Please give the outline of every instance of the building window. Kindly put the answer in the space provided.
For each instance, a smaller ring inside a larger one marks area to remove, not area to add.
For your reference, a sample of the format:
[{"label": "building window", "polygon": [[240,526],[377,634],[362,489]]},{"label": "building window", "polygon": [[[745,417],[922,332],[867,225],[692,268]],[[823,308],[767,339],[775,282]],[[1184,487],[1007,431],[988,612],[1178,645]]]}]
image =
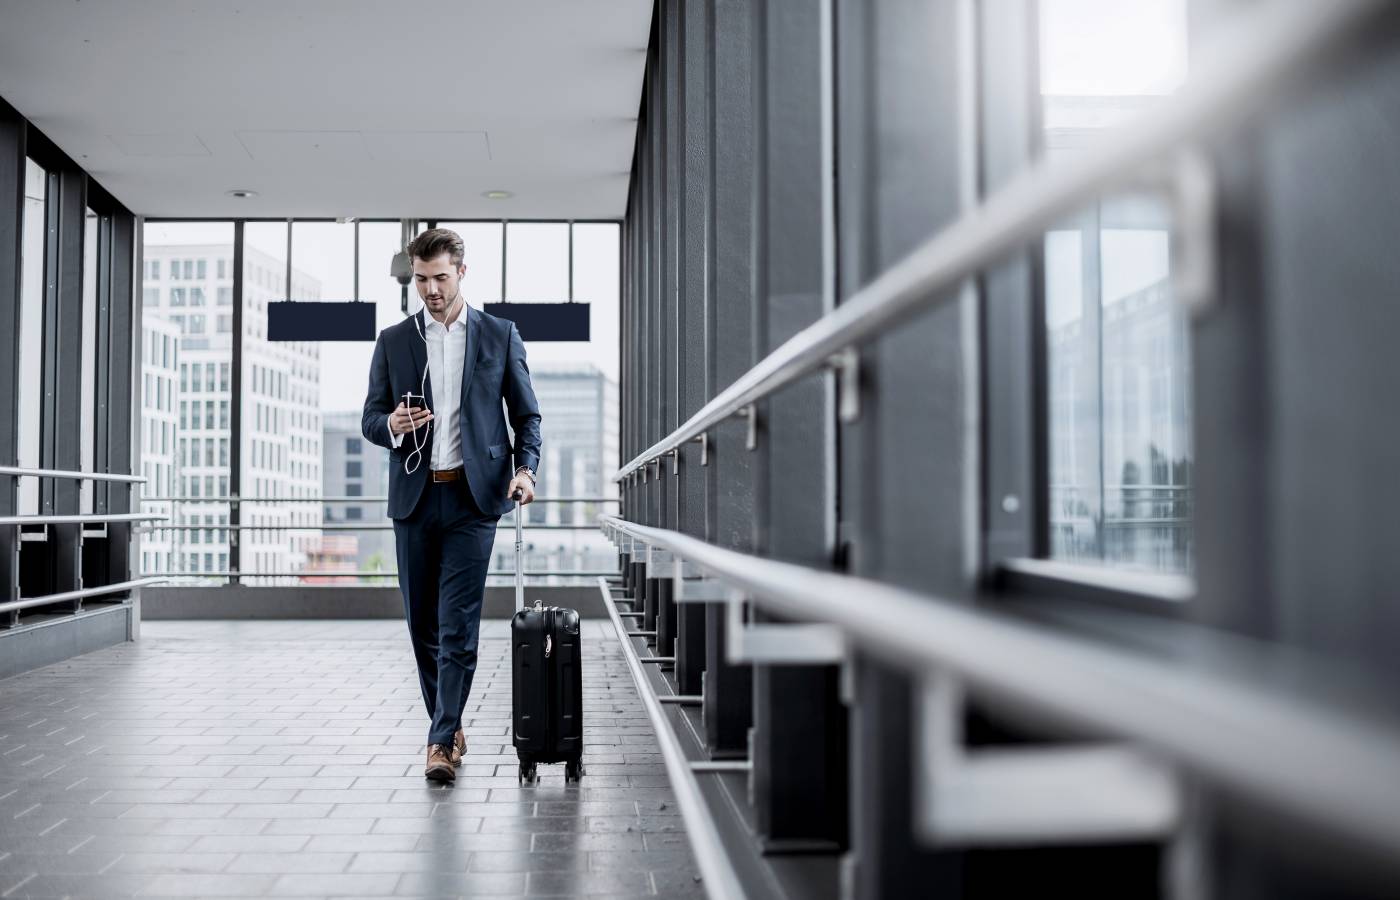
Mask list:
[{"label": "building window", "polygon": [[345,465],[345,477],[348,479],[357,479],[361,477],[361,462],[357,460],[352,461],[347,461]]},{"label": "building window", "polygon": [[[1189,573],[1193,567],[1191,515],[1192,467],[1189,345],[1184,314],[1173,298],[1170,257],[1171,211],[1164,198],[1146,191],[1112,195],[1049,230],[1043,246],[1049,401],[1049,511],[1052,557],[1172,573]],[[1186,66],[1186,0],[1169,0],[1124,6],[1122,15],[1091,16],[1083,2],[1040,0],[1041,83],[1044,154],[1053,158],[1075,156],[1108,128],[1125,124],[1165,98],[1184,77]]]},{"label": "building window", "polygon": [[186,296],[184,288],[172,288],[170,292],[170,304],[172,307],[177,306],[186,306]]},{"label": "building window", "polygon": [[357,497],[362,496],[362,486],[358,483],[348,483],[346,486],[346,496],[353,497]]}]

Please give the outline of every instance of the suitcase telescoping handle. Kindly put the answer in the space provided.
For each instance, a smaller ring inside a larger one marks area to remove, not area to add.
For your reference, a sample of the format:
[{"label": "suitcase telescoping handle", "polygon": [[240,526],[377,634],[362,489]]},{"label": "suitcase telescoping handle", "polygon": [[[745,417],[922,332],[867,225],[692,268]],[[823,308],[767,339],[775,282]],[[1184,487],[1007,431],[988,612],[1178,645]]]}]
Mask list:
[{"label": "suitcase telescoping handle", "polygon": [[523,491],[517,489],[513,495],[515,502],[515,550],[514,555],[515,599],[515,611],[520,611],[524,606],[524,589],[522,565],[522,534],[523,526],[522,522],[523,508],[521,501],[523,497]]}]

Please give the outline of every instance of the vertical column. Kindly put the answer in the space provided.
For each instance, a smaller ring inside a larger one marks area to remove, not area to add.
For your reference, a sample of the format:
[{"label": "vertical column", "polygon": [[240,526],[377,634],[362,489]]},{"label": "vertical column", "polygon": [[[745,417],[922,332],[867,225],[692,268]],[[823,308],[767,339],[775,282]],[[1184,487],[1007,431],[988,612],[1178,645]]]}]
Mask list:
[{"label": "vertical column", "polygon": [[[756,5],[754,37],[758,62],[755,97],[757,196],[753,240],[756,356],[763,357],[825,314],[830,297],[825,284],[824,227],[831,213],[823,129],[827,46],[824,0],[795,0],[789,3]],[[846,841],[846,714],[840,700],[838,671],[830,666],[754,666],[753,797],[758,828],[768,852],[836,849]],[[829,374],[806,377],[759,405],[754,548],[763,555],[818,568],[830,568],[834,541],[834,400]]]},{"label": "vertical column", "polygon": [[[713,361],[710,396],[725,388],[753,365],[752,227],[754,178],[752,0],[714,0],[711,136],[713,179],[712,200],[714,339],[709,346]],[[746,445],[747,425],[738,419],[716,426],[710,433],[710,462],[706,474],[714,511],[709,539],[719,546],[747,552],[753,549],[754,461]],[[752,680],[749,666],[732,666],[724,660],[724,610],[716,604],[706,605],[706,665],[703,679],[704,717],[708,747],[715,756],[743,756],[747,751],[747,731],[752,721]]]},{"label": "vertical column", "polygon": [[[241,498],[242,396],[244,313],[244,222],[240,220],[234,223],[234,237],[232,263],[232,326],[233,338],[230,365],[230,396],[231,400],[229,476],[231,498]],[[241,556],[242,532],[240,528],[242,507],[238,499],[231,499],[229,509],[229,569],[236,572],[242,571]],[[232,576],[228,583],[233,586],[239,583],[239,576]]]},{"label": "vertical column", "polygon": [[[106,320],[105,327],[99,327],[99,348],[106,361],[99,367],[100,387],[97,423],[99,438],[97,468],[114,473],[139,473],[139,442],[132,440],[140,429],[139,359],[141,286],[137,277],[137,217],[119,208],[103,215],[103,242],[99,265],[105,284],[98,290]],[[112,523],[107,526],[106,579],[110,584],[130,579],[133,528],[129,523]],[[112,484],[107,491],[98,494],[108,512],[123,513],[137,511],[131,497],[140,495],[141,485]]]},{"label": "vertical column", "polygon": [[[1400,577],[1400,481],[1391,475],[1400,431],[1392,387],[1400,378],[1394,335],[1400,333],[1400,307],[1393,301],[1400,265],[1390,238],[1400,226],[1400,211],[1393,202],[1400,178],[1390,161],[1400,140],[1400,87],[1394,9],[1375,37],[1348,49],[1346,66],[1324,72],[1271,116],[1217,143],[1222,300],[1191,322],[1191,386],[1194,408],[1193,523],[1197,596],[1189,606],[1191,619],[1344,663],[1372,685],[1395,684],[1400,676],[1400,605],[1393,600]],[[1222,814],[1208,836],[1214,895],[1247,897],[1362,896],[1371,885],[1341,886],[1324,872],[1300,864],[1295,846],[1262,841]],[[1400,702],[1393,691],[1386,695],[1391,715]],[[1325,171],[1327,178],[1299,177]]]},{"label": "vertical column", "polygon": [[[21,256],[26,162],[24,121],[14,109],[0,100],[0,465],[14,466],[18,465],[19,401],[19,357],[21,298]],[[0,604],[19,599],[18,527],[4,526],[0,528]],[[17,515],[17,479],[0,476],[0,515]],[[14,613],[0,613],[0,626],[12,624],[17,618]]]},{"label": "vertical column", "polygon": [[[680,381],[688,360],[683,341],[680,288],[682,184],[683,166],[681,136],[684,124],[680,102],[681,50],[680,46],[682,6],[663,3],[657,6],[660,23],[660,36],[663,124],[660,134],[662,151],[661,242],[660,340],[661,344],[659,380],[661,390],[660,421],[656,436],[659,441],[679,426]],[[659,655],[673,655],[676,627],[671,578],[652,578],[647,593],[655,609],[656,644]],[[655,471],[657,491],[662,496],[660,526],[671,531],[679,526],[680,498],[671,458],[663,458]]]},{"label": "vertical column", "polygon": [[[1048,481],[1045,403],[1048,398],[1043,299],[1036,283],[1042,272],[1035,249],[990,269],[984,278],[981,335],[985,351],[983,368],[983,415],[987,434],[984,508],[986,517],[985,563],[989,568],[1005,558],[1035,556],[1048,548],[1046,502]],[[996,191],[1030,163],[1035,143],[1039,93],[1034,65],[1038,55],[1033,9],[1020,0],[984,0],[979,28],[978,96],[981,113],[980,158],[984,190]]]},{"label": "vertical column", "polygon": [[[679,45],[681,77],[678,105],[684,157],[678,184],[682,211],[678,221],[677,238],[680,250],[680,345],[685,356],[678,387],[679,421],[688,420],[707,400],[707,381],[710,363],[708,350],[711,328],[709,262],[712,246],[710,239],[710,153],[709,68],[712,45],[712,0],[695,0],[684,5]],[[682,694],[699,695],[705,662],[705,632],[704,605],[682,604],[676,606],[675,646],[677,690]],[[707,498],[701,447],[693,442],[682,448],[679,459],[678,529],[697,538],[705,539]]]},{"label": "vertical column", "polygon": [[[48,172],[45,255],[44,386],[42,401],[41,463],[44,467],[73,471],[81,469],[81,417],[82,285],[86,198],[86,175],[66,164]],[[81,588],[81,524],[49,525],[50,590],[57,592]],[[46,514],[71,515],[79,513],[80,482],[72,479],[43,479],[41,510]],[[74,611],[81,607],[81,601],[72,602]]]},{"label": "vertical column", "polygon": [[[959,9],[971,4],[918,2],[914,0],[835,0],[840,233],[839,294],[847,298],[959,214],[962,202],[959,90]],[[976,498],[975,461],[967,459],[967,353],[965,331],[975,321],[954,301],[864,347],[860,419],[840,429],[841,525],[846,566],[856,574],[955,597],[969,594],[968,542],[976,542],[966,517],[966,505]],[[930,896],[961,892],[961,857],[920,847],[913,824],[912,690],[907,676],[864,657],[858,663],[851,727],[852,778],[851,843],[843,893],[858,898],[908,897],[911,884]]]}]

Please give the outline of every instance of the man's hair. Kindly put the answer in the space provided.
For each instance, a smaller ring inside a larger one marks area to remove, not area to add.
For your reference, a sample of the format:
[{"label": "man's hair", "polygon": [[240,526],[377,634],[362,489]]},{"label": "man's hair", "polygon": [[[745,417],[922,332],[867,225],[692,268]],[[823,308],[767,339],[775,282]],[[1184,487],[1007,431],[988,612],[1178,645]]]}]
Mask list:
[{"label": "man's hair", "polygon": [[452,265],[461,266],[464,256],[464,243],[461,237],[454,231],[442,228],[435,228],[423,232],[413,239],[407,247],[407,251],[411,258],[416,258],[429,262],[444,253],[449,253]]}]

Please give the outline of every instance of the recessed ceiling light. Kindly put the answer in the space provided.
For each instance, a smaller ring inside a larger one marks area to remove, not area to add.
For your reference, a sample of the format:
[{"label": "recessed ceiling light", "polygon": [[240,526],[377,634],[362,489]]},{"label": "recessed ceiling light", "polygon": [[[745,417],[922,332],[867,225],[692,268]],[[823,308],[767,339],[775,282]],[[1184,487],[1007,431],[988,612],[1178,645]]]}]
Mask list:
[{"label": "recessed ceiling light", "polygon": [[226,196],[243,199],[257,196],[257,191],[246,189],[234,189],[226,192]]},{"label": "recessed ceiling light", "polygon": [[504,190],[490,190],[482,193],[482,196],[488,199],[498,200],[507,199],[513,196],[512,192]]}]

